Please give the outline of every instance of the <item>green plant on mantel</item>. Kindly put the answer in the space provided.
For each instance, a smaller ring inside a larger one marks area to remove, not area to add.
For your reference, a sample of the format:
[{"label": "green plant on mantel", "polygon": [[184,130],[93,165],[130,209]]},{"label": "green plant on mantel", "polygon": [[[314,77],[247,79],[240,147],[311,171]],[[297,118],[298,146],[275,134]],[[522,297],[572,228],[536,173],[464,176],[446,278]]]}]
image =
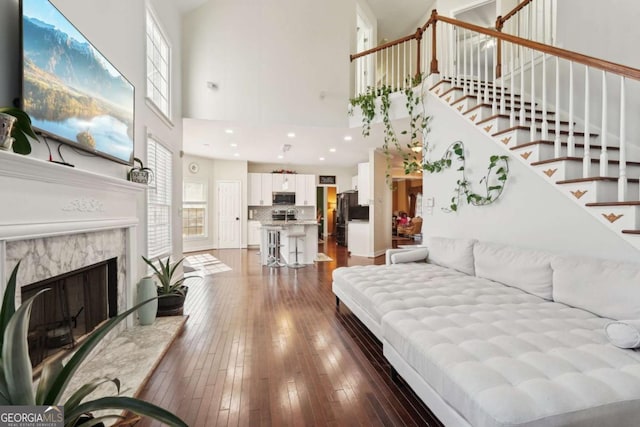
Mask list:
[{"label": "green plant on mantel", "polygon": [[0,113],[11,115],[17,119],[13,126],[11,135],[14,139],[13,150],[16,153],[26,155],[31,153],[31,146],[28,136],[38,141],[38,137],[33,129],[31,119],[27,113],[20,109],[13,107],[0,107]]},{"label": "green plant on mantel", "polygon": [[[482,195],[472,191],[470,182],[466,176],[466,160],[464,143],[461,141],[456,141],[448,147],[441,159],[431,161],[424,159],[421,165],[414,163],[410,166],[411,170],[415,168],[420,168],[429,173],[439,173],[450,168],[453,164],[453,156],[460,164],[457,170],[461,173],[461,178],[456,181],[456,185],[453,196],[448,207],[442,210],[446,212],[457,212],[461,204],[461,200],[466,202],[474,206],[484,206],[489,205],[497,201],[503,193],[509,175],[508,156],[504,155],[490,155],[489,164],[486,175],[480,179],[479,183],[484,185],[484,194]],[[492,175],[496,176],[492,179]]]},{"label": "green plant on mantel", "polygon": [[87,396],[103,384],[113,383],[118,393],[120,392],[120,381],[116,378],[97,378],[77,389],[65,402],[61,402],[64,391],[82,363],[99,342],[119,323],[151,300],[145,301],[115,317],[111,318],[98,328],[78,347],[65,365],[60,359],[45,362],[37,387],[33,388],[33,373],[30,359],[27,339],[31,312],[33,302],[44,290],[25,301],[16,310],[15,303],[16,280],[20,262],[14,269],[7,284],[0,313],[0,346],[1,350],[0,369],[0,405],[64,405],[64,427],[93,426],[108,418],[123,418],[119,415],[110,415],[94,418],[87,417],[91,412],[103,410],[116,410],[127,411],[155,419],[170,426],[187,427],[186,423],[170,412],[153,404],[138,399],[122,396],[111,396],[86,401]]}]

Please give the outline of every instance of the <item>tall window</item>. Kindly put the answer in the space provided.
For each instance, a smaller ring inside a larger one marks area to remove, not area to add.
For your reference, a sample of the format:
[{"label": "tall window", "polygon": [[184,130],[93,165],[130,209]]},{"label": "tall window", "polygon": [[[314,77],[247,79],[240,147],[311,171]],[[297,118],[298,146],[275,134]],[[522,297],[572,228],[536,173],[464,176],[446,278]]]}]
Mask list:
[{"label": "tall window", "polygon": [[146,19],[147,43],[147,96],[166,117],[170,118],[169,104],[170,96],[169,76],[170,62],[170,50],[169,45],[157,21],[149,9],[147,10]]},{"label": "tall window", "polygon": [[191,238],[206,237],[207,234],[206,225],[207,187],[205,183],[199,182],[189,182],[185,181],[183,191],[183,238],[187,239]]},{"label": "tall window", "polygon": [[147,142],[147,161],[148,167],[154,171],[154,179],[148,190],[147,210],[148,228],[148,256],[152,258],[170,254],[172,250],[171,227],[171,199],[172,177],[172,153],[158,142],[149,136]]}]

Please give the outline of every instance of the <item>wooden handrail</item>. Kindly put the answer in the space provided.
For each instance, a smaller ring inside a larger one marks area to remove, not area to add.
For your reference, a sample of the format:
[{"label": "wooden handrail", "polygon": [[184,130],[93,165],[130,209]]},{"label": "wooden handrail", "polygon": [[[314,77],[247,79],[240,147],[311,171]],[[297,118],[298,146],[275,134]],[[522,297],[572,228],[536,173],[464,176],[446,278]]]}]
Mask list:
[{"label": "wooden handrail", "polygon": [[515,15],[522,9],[534,0],[525,0],[520,3],[503,17],[499,16],[496,21],[496,29],[500,29],[503,27],[504,23],[505,22]]},{"label": "wooden handrail", "polygon": [[623,65],[564,49],[529,40],[472,24],[461,21],[440,15],[437,15],[437,20],[448,23],[452,25],[470,30],[496,38],[500,40],[509,42],[544,53],[559,57],[573,62],[631,78],[635,80],[640,80],[640,69],[635,68]]},{"label": "wooden handrail", "polygon": [[[515,15],[526,6],[534,0],[524,0],[504,16],[498,16],[496,19],[495,27],[497,31],[502,32],[503,27],[505,22]],[[496,78],[500,78],[502,75],[502,44],[500,39],[497,39],[496,48],[497,57],[496,70]]]},{"label": "wooden handrail", "polygon": [[[501,42],[505,41],[570,61],[640,81],[640,69],[631,67],[586,55],[519,37],[440,15],[434,9],[429,20],[413,34],[384,44],[379,46],[350,56],[351,61],[356,59],[414,39],[420,44],[424,33],[429,26],[433,26],[432,42],[433,46],[430,73],[438,73],[438,65],[436,47],[435,30],[436,22],[440,21],[492,37],[496,38],[498,50],[501,51]],[[505,17],[509,17],[533,0],[529,0],[521,3]],[[496,67],[496,77],[501,77],[501,66],[498,60]],[[417,75],[420,75],[420,58],[417,65]],[[420,55],[420,49],[417,54]]]},{"label": "wooden handrail", "polygon": [[350,55],[350,60],[351,62],[358,58],[380,51],[393,46],[398,45],[405,42],[413,39],[420,40],[422,37],[423,32],[419,27],[415,33],[401,38],[378,46],[359,53]]}]

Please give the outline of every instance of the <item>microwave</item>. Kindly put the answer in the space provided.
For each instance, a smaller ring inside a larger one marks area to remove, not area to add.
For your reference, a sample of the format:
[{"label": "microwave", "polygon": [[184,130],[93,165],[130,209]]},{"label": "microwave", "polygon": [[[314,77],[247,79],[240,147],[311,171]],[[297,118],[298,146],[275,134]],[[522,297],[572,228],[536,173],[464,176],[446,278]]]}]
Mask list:
[{"label": "microwave", "polygon": [[273,196],[272,203],[274,205],[288,205],[295,206],[295,192],[273,192]]}]

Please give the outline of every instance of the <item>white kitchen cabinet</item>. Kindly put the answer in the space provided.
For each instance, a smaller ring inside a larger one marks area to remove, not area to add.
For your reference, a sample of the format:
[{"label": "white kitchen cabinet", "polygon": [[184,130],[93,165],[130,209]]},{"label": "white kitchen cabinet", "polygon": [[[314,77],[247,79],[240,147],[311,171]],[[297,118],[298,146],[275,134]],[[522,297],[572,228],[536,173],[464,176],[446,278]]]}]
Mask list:
[{"label": "white kitchen cabinet", "polygon": [[347,228],[348,232],[348,252],[353,256],[372,257],[371,245],[371,235],[368,221],[349,221]]},{"label": "white kitchen cabinet", "polygon": [[272,192],[296,192],[296,175],[291,174],[287,174],[274,173],[272,176]]},{"label": "white kitchen cabinet", "polygon": [[297,174],[295,179],[296,183],[296,188],[296,206],[316,206],[316,175]]},{"label": "white kitchen cabinet", "polygon": [[254,220],[249,220],[248,223],[247,246],[259,246],[261,237],[261,225],[260,221]]},{"label": "white kitchen cabinet", "polygon": [[358,204],[361,205],[366,206],[370,204],[371,194],[371,185],[369,175],[369,163],[368,162],[364,163],[358,163]]},{"label": "white kitchen cabinet", "polygon": [[248,206],[272,206],[272,195],[273,189],[272,174],[264,173],[249,173],[248,198]]}]

